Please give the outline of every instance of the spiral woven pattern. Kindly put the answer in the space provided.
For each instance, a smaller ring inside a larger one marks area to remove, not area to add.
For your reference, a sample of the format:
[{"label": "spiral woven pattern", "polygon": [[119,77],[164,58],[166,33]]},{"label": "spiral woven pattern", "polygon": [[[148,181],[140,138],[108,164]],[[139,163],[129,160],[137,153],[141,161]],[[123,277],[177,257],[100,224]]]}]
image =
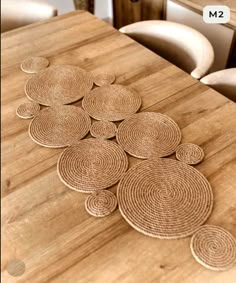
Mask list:
[{"label": "spiral woven pattern", "polygon": [[192,253],[195,259],[206,268],[218,271],[229,269],[236,261],[236,240],[231,233],[222,228],[218,226],[210,225],[205,225],[200,227],[198,231],[194,234],[191,240],[191,244],[190,245]]},{"label": "spiral woven pattern", "polygon": [[85,207],[88,213],[93,216],[98,217],[104,217],[110,214],[116,209],[117,205],[117,200],[116,196],[112,192],[105,190],[99,190],[101,191],[96,191],[88,196],[88,197],[85,202]]},{"label": "spiral woven pattern", "polygon": [[149,112],[144,112],[135,114],[128,119],[124,121],[119,125],[117,133],[117,140],[119,144],[123,147],[126,152],[135,157],[139,158],[162,157],[167,156],[173,153],[181,140],[181,132],[177,124],[170,118],[164,115],[159,113]]},{"label": "spiral woven pattern", "polygon": [[48,67],[49,63],[48,59],[47,59],[43,57],[30,57],[32,58],[28,58],[22,62],[21,66],[21,70],[27,73],[36,73]]},{"label": "spiral woven pattern", "polygon": [[85,96],[82,102],[83,108],[88,112],[90,116],[97,120],[119,121],[124,119],[137,112],[141,105],[141,99],[138,93],[132,91],[125,87],[120,85],[108,85],[110,86],[105,86],[92,90],[89,94]]},{"label": "spiral woven pattern", "polygon": [[56,65],[48,68],[39,72],[29,80],[26,84],[25,88],[25,92],[28,98],[39,103],[43,105],[50,106],[57,104],[68,104],[76,101],[80,99],[92,89],[93,85],[93,80],[91,75],[87,72],[79,67],[67,65]]},{"label": "spiral woven pattern", "polygon": [[25,119],[30,119],[34,117],[35,115],[39,114],[40,110],[40,105],[38,103],[32,102],[28,102],[30,103],[26,103],[22,104],[17,108],[16,113],[18,117]]},{"label": "spiral woven pattern", "polygon": [[94,78],[94,83],[98,86],[103,86],[112,84],[115,80],[115,76],[112,74],[104,73],[103,73],[96,75]]},{"label": "spiral woven pattern", "polygon": [[145,160],[128,170],[119,183],[117,191],[117,195],[120,212],[128,223],[135,229],[143,234],[162,239],[175,239],[185,237],[192,234],[204,223],[211,213],[213,205],[213,196],[210,184],[202,174],[194,168],[182,162],[170,159],[157,158],[152,160]]},{"label": "spiral woven pattern", "polygon": [[116,125],[112,122],[106,121],[97,121],[93,123],[91,127],[90,132],[93,137],[106,139],[113,138],[116,134],[117,129]]},{"label": "spiral woven pattern", "polygon": [[126,154],[120,146],[114,142],[110,141],[90,138],[81,141],[76,145],[71,146],[64,150],[58,161],[58,175],[63,183],[70,188],[81,192],[90,193],[94,191],[108,188],[118,182],[128,167],[128,160]]},{"label": "spiral woven pattern", "polygon": [[190,165],[195,165],[199,163],[203,160],[204,156],[204,152],[202,148],[195,144],[187,143],[186,143],[178,146],[176,150],[176,157],[177,159]]},{"label": "spiral woven pattern", "polygon": [[82,109],[78,107],[74,106],[65,106],[61,105],[54,108],[50,107],[43,110],[31,121],[29,128],[29,134],[33,141],[34,141],[40,145],[47,147],[56,148],[64,147],[78,142],[81,139],[88,133],[91,125],[91,120],[87,113]]}]

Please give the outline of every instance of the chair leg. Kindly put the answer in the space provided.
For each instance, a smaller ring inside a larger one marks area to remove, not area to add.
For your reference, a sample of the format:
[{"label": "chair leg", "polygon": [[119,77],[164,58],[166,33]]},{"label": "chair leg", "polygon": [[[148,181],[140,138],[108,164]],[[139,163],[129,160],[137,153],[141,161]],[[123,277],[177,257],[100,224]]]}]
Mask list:
[{"label": "chair leg", "polygon": [[94,13],[94,2],[96,1],[92,0],[74,0],[75,8],[77,9],[86,10],[92,13]]}]

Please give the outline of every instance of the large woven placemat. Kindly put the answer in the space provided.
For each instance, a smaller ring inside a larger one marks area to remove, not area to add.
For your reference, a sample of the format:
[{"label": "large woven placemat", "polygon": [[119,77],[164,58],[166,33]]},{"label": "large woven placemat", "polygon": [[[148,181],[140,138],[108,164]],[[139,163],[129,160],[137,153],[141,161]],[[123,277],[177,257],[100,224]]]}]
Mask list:
[{"label": "large woven placemat", "polygon": [[149,112],[144,112],[135,114],[128,119],[124,121],[119,125],[117,133],[117,141],[124,149],[129,154],[138,158],[148,158],[156,156],[161,157],[167,156],[173,153],[181,140],[181,132],[177,124],[170,118],[164,115],[159,113]]},{"label": "large woven placemat", "polygon": [[28,119],[32,118],[36,115],[39,114],[40,109],[40,105],[37,103],[33,102],[30,102],[22,104],[16,109],[16,112],[17,116],[24,119]]},{"label": "large woven placemat", "polygon": [[195,144],[187,143],[186,143],[179,145],[176,149],[176,158],[179,160],[191,165],[195,165],[199,163],[203,160],[204,156],[204,152],[202,148]]},{"label": "large woven placemat", "polygon": [[30,79],[27,83],[25,87],[25,92],[29,99],[37,102],[43,105],[52,106],[56,104],[68,104],[76,101],[80,99],[92,89],[93,85],[93,80],[91,75],[87,72],[79,67],[67,65],[56,65],[48,68],[39,72]]},{"label": "large woven placemat", "polygon": [[116,125],[112,122],[108,121],[97,121],[93,123],[91,127],[90,132],[93,137],[106,139],[113,138],[116,134],[117,129]]},{"label": "large woven placemat", "polygon": [[141,105],[141,99],[138,93],[133,90],[132,91],[126,87],[119,85],[113,85],[105,86],[97,88],[93,90],[87,95],[83,98],[82,104],[83,108],[88,112],[91,117],[98,120],[119,121],[124,119],[137,112]]},{"label": "large woven placemat", "polygon": [[112,84],[115,80],[115,76],[112,74],[104,73],[103,73],[96,75],[94,78],[94,83],[98,86],[103,86]]},{"label": "large woven placemat", "polygon": [[58,175],[63,183],[70,188],[82,192],[89,193],[96,190],[105,189],[113,185],[119,181],[121,177],[128,167],[128,160],[126,155],[122,148],[117,144],[111,141],[90,138],[77,143],[79,144],[66,148],[58,160]]},{"label": "large woven placemat", "polygon": [[135,229],[146,235],[163,239],[175,239],[185,237],[192,234],[204,223],[211,213],[213,205],[213,196],[210,184],[202,174],[194,168],[182,162],[170,159],[158,158],[156,159],[143,161],[133,167],[125,173],[118,186],[117,195],[120,212],[128,223]]},{"label": "large woven placemat", "polygon": [[190,245],[192,253],[195,259],[206,268],[218,271],[225,270],[231,267],[236,263],[236,240],[231,233],[222,228],[218,226],[210,225],[205,225],[200,227],[198,231],[194,234],[191,240],[191,244]]},{"label": "large woven placemat", "polygon": [[56,148],[63,147],[76,143],[86,135],[89,131],[91,124],[90,118],[86,112],[82,109],[78,107],[74,106],[65,106],[61,105],[56,107],[50,107],[43,110],[31,121],[29,128],[29,134],[33,141],[43,146],[48,147]]},{"label": "large woven placemat", "polygon": [[47,59],[43,57],[31,57],[29,58],[28,58],[22,62],[21,67],[22,71],[26,72],[27,73],[36,73],[48,67],[49,63],[48,59]]}]

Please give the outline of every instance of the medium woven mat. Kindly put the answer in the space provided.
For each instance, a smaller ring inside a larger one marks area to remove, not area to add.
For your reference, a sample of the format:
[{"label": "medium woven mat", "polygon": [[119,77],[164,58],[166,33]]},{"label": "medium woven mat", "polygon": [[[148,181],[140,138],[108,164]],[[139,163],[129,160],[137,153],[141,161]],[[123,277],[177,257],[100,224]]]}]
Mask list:
[{"label": "medium woven mat", "polygon": [[68,104],[76,101],[80,99],[92,89],[93,85],[93,80],[91,75],[87,72],[79,67],[67,65],[55,65],[41,71],[32,77],[26,84],[25,88],[25,92],[28,98],[39,103],[43,105],[50,106],[57,104]]},{"label": "medium woven mat", "polygon": [[33,141],[34,141],[40,145],[47,147],[56,148],[64,147],[78,142],[81,139],[88,133],[91,125],[91,120],[87,113],[82,109],[78,107],[74,106],[64,106],[62,105],[54,108],[50,107],[43,110],[31,121],[29,128],[29,134]]},{"label": "medium woven mat", "polygon": [[203,160],[204,156],[204,152],[202,148],[195,144],[187,143],[179,145],[176,149],[176,158],[181,161],[191,165],[195,165],[199,163]]},{"label": "medium woven mat", "polygon": [[125,87],[120,85],[108,85],[110,86],[105,86],[92,90],[89,94],[85,96],[82,102],[83,108],[88,112],[90,116],[97,120],[119,121],[124,119],[137,112],[141,105],[141,99],[138,93],[132,91]]},{"label": "medium woven mat", "polygon": [[103,73],[96,75],[94,78],[94,83],[98,86],[103,86],[112,84],[115,80],[115,76],[112,74],[104,73]]},{"label": "medium woven mat", "polygon": [[161,239],[175,239],[185,237],[194,233],[207,219],[212,211],[213,203],[213,196],[210,184],[202,174],[194,168],[182,162],[170,159],[156,158],[157,159],[143,161],[130,169],[122,178],[118,186],[117,195],[120,212],[127,222],[135,229],[144,234]]},{"label": "medium woven mat", "polygon": [[85,207],[88,213],[93,216],[98,217],[102,217],[106,216],[110,214],[116,209],[117,205],[117,200],[116,196],[112,192],[105,190],[99,190],[89,195],[85,202]]},{"label": "medium woven mat", "polygon": [[119,181],[121,177],[128,167],[128,160],[126,154],[120,146],[114,142],[110,141],[90,138],[77,143],[79,144],[66,148],[58,160],[58,175],[63,183],[70,188],[81,192],[90,193],[96,190],[106,189]]},{"label": "medium woven mat", "polygon": [[38,114],[39,114],[40,110],[40,105],[38,103],[32,102],[28,102],[30,103],[25,103],[20,105],[17,109],[16,112],[17,116],[24,119],[28,119],[32,118]]},{"label": "medium woven mat", "polygon": [[206,268],[218,271],[229,269],[236,261],[236,239],[229,232],[222,228],[218,226],[210,225],[205,225],[200,227],[198,231],[194,234],[191,240],[191,244],[190,245],[192,253],[197,262],[201,264]]},{"label": "medium woven mat", "polygon": [[90,132],[93,137],[106,139],[113,138],[116,134],[117,129],[116,125],[112,122],[106,121],[97,121],[93,123],[91,127]]},{"label": "medium woven mat", "polygon": [[32,58],[28,58],[22,62],[21,66],[21,70],[27,73],[36,73],[48,67],[49,63],[48,59],[47,59],[43,57],[30,57]]},{"label": "medium woven mat", "polygon": [[124,121],[119,125],[117,133],[117,141],[124,149],[127,152],[131,155],[139,158],[162,157],[167,156],[173,153],[181,140],[181,132],[177,124],[170,118],[164,115],[159,113],[149,112],[143,112],[141,113],[135,114],[128,119]]}]

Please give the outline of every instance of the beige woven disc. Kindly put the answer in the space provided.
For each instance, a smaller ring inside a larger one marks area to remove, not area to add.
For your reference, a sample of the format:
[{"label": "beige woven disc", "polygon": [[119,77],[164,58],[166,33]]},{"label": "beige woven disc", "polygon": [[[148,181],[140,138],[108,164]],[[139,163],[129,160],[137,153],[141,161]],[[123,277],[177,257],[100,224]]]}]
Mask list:
[{"label": "beige woven disc", "polygon": [[117,129],[116,125],[112,122],[106,121],[97,121],[93,123],[91,127],[90,132],[93,137],[106,139],[113,138],[116,134]]},{"label": "beige woven disc", "polygon": [[200,225],[202,225],[210,215],[213,205],[213,196],[210,184],[202,174],[194,168],[182,162],[170,159],[156,158],[157,159],[143,161],[130,169],[122,178],[118,186],[117,195],[120,212],[128,223],[135,229],[144,234],[154,237],[164,239],[175,239],[185,237],[194,233]]},{"label": "beige woven disc", "polygon": [[112,84],[115,80],[115,76],[112,74],[104,73],[103,73],[96,75],[94,78],[94,83],[98,86],[103,86]]},{"label": "beige woven disc", "polygon": [[24,119],[28,119],[32,118],[36,115],[39,114],[40,110],[40,105],[38,103],[32,102],[28,102],[30,103],[25,103],[20,105],[17,109],[16,112],[17,116]]},{"label": "beige woven disc", "polygon": [[28,98],[39,103],[43,105],[50,106],[57,104],[68,104],[76,101],[80,99],[92,89],[93,85],[93,80],[91,75],[87,72],[79,67],[67,65],[56,65],[48,68],[39,72],[30,79],[28,81],[25,87],[25,92]]},{"label": "beige woven disc", "polygon": [[85,207],[88,213],[93,216],[98,217],[104,217],[110,214],[116,209],[117,205],[117,200],[116,196],[112,192],[105,190],[99,190],[89,195],[85,202]]},{"label": "beige woven disc", "polygon": [[191,244],[190,245],[192,253],[197,262],[201,264],[206,268],[218,271],[225,270],[231,267],[236,261],[236,239],[229,232],[222,228],[218,226],[210,225],[205,225],[200,227],[198,231],[194,234],[191,240]]},{"label": "beige woven disc", "polygon": [[181,161],[191,165],[194,165],[199,163],[203,160],[204,156],[204,152],[202,148],[195,144],[187,143],[179,145],[176,149],[176,158]]},{"label": "beige woven disc", "polygon": [[22,62],[21,67],[22,71],[26,72],[27,73],[36,73],[48,67],[49,63],[48,59],[47,59],[43,57],[30,57],[32,58],[28,58]]},{"label": "beige woven disc", "polygon": [[132,91],[125,87],[120,85],[108,85],[110,86],[105,86],[92,90],[89,94],[85,96],[82,102],[83,108],[88,112],[90,116],[97,120],[119,121],[124,119],[137,112],[141,105],[141,99],[138,93]]},{"label": "beige woven disc", "polygon": [[47,147],[56,148],[64,147],[78,142],[81,139],[86,136],[89,131],[91,124],[90,118],[86,112],[82,109],[78,107],[69,105],[65,106],[62,105],[54,108],[50,107],[43,110],[31,121],[29,128],[29,134],[33,141],[34,141],[40,145]]},{"label": "beige woven disc", "polygon": [[128,160],[126,154],[120,146],[114,142],[110,141],[90,138],[77,143],[79,144],[66,148],[58,160],[58,175],[63,183],[70,188],[81,192],[90,193],[96,190],[106,189],[119,181],[121,177],[128,167]]},{"label": "beige woven disc", "polygon": [[167,156],[173,153],[181,140],[181,132],[177,124],[170,118],[164,115],[159,113],[149,112],[144,112],[135,114],[128,119],[124,121],[119,125],[117,133],[117,140],[119,144],[123,147],[126,152],[135,157],[140,158],[162,157]]}]

